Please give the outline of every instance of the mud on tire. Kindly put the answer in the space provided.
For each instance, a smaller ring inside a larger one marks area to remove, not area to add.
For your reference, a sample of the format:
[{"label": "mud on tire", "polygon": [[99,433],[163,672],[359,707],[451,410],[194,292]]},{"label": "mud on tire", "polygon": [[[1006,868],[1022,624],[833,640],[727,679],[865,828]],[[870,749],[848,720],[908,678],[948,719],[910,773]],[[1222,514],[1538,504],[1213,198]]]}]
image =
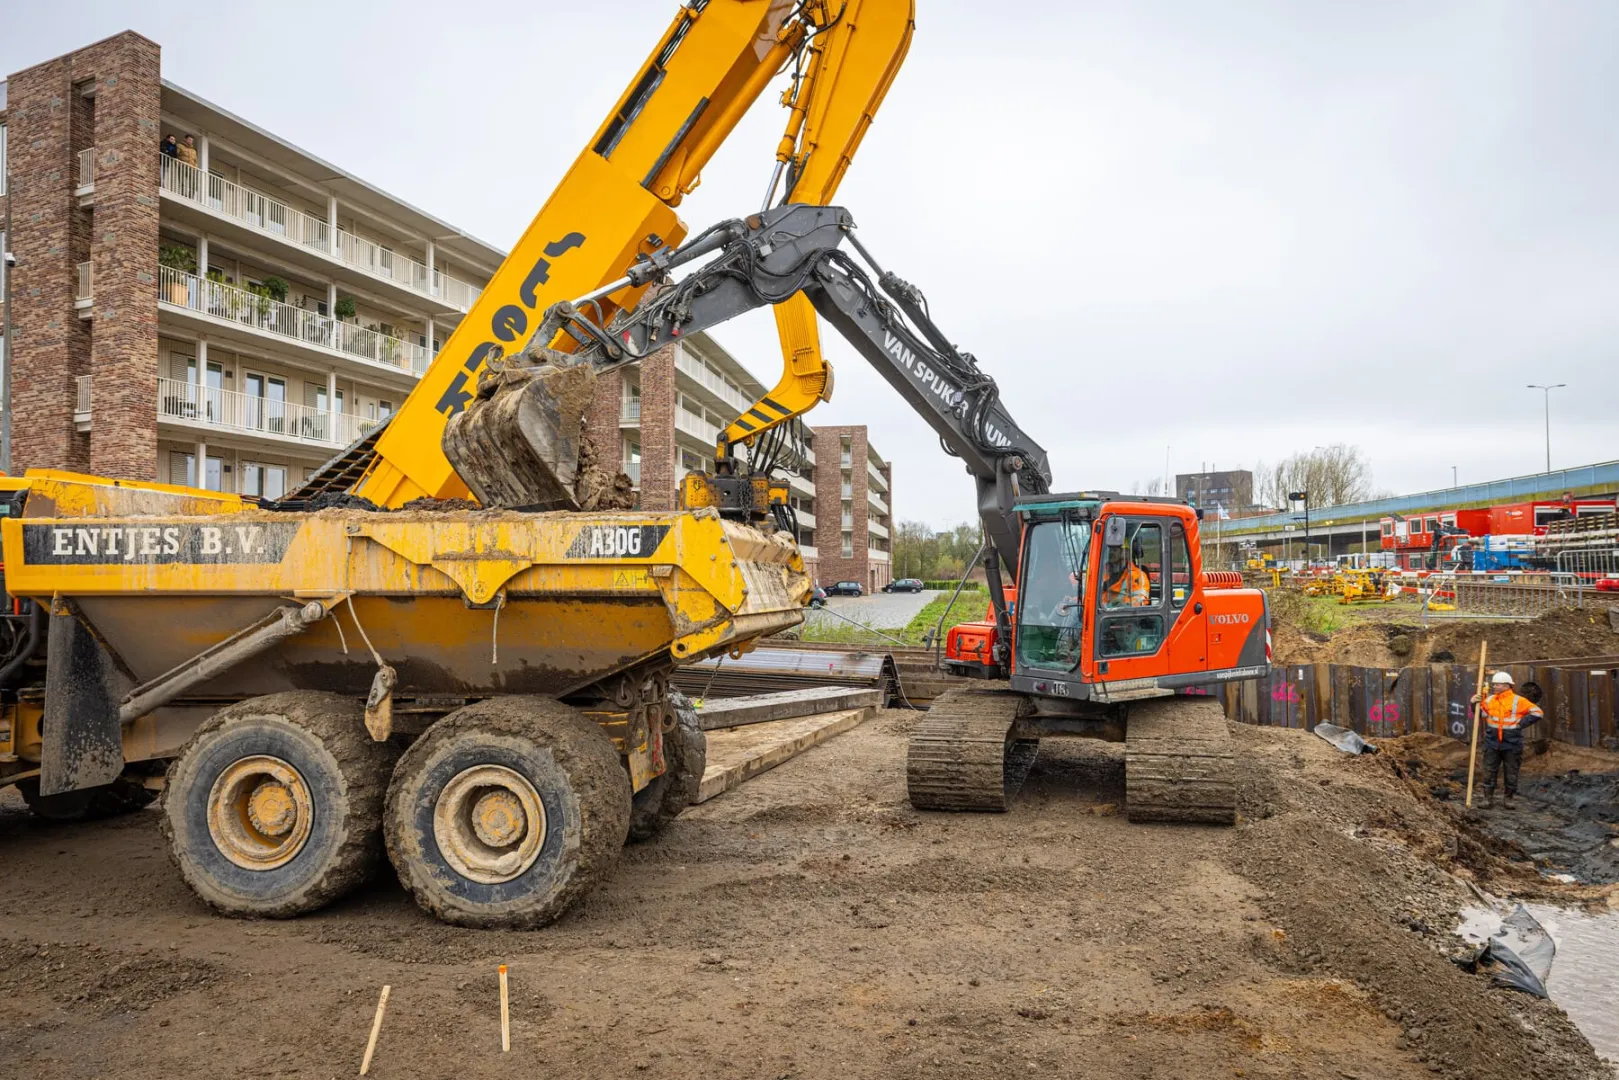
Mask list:
[{"label": "mud on tire", "polygon": [[[516,696],[486,700],[464,707],[438,721],[401,756],[389,787],[383,821],[387,850],[401,882],[425,911],[446,922],[476,928],[532,928],[551,922],[611,871],[627,835],[631,802],[628,777],[609,738],[596,723],[570,707],[546,697]],[[513,790],[532,801],[523,814],[500,813],[497,824],[508,829],[497,836],[472,832],[492,821],[480,811],[485,798],[509,802]],[[452,806],[470,807],[475,821],[451,810]]]},{"label": "mud on tire", "polygon": [[[387,779],[398,751],[373,741],[365,729],[361,702],[335,694],[301,691],[252,698],[222,709],[200,727],[168,769],[163,825],[171,858],[188,885],[213,908],[231,916],[288,917],[315,910],[369,879],[381,862],[381,814]],[[215,833],[229,807],[214,805],[227,772],[246,762],[269,759],[285,763],[301,782],[305,806],[292,812],[292,829],[305,833],[299,847],[278,864],[248,869],[227,855]]]},{"label": "mud on tire", "polygon": [[681,692],[671,689],[668,694],[668,704],[676,719],[675,729],[663,735],[666,771],[634,795],[629,830],[629,839],[638,843],[650,839],[696,800],[706,765],[706,735],[701,728],[696,710]]}]

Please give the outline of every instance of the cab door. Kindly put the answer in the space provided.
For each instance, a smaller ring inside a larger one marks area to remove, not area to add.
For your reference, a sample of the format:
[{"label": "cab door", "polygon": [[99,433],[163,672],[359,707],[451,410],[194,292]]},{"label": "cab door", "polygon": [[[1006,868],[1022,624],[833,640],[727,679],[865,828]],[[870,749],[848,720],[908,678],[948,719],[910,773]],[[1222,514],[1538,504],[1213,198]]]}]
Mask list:
[{"label": "cab door", "polygon": [[1192,549],[1184,520],[1174,515],[1122,514],[1108,517],[1100,529],[1103,538],[1096,592],[1094,658],[1095,680],[1109,682],[1202,671],[1207,669],[1207,623],[1195,596],[1200,554]]}]

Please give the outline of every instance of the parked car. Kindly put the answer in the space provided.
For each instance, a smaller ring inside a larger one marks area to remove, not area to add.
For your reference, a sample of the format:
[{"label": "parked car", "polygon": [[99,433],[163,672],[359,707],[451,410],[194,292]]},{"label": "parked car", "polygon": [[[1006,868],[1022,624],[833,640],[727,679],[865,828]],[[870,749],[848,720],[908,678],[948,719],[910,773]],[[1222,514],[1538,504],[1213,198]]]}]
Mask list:
[{"label": "parked car", "polygon": [[863,595],[862,585],[857,581],[839,581],[824,590],[827,596],[846,596],[859,597]]},{"label": "parked car", "polygon": [[811,608],[821,608],[825,606],[827,595],[826,590],[816,584],[812,597],[807,605]]},{"label": "parked car", "polygon": [[893,580],[882,587],[882,591],[889,593],[903,592],[920,593],[925,586],[921,579],[908,578]]}]

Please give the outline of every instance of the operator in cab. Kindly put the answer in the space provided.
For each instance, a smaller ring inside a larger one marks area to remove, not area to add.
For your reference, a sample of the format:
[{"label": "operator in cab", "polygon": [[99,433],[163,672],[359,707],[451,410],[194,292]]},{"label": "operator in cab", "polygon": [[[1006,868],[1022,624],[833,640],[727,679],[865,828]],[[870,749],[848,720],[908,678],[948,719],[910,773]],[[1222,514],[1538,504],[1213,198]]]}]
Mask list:
[{"label": "operator in cab", "polygon": [[1515,693],[1513,676],[1507,671],[1496,671],[1491,680],[1491,694],[1482,698],[1474,694],[1473,703],[1481,706],[1484,729],[1483,788],[1485,806],[1493,806],[1498,771],[1504,774],[1505,806],[1510,808],[1517,793],[1519,773],[1524,750],[1523,728],[1543,720],[1543,712],[1537,704]]},{"label": "operator in cab", "polygon": [[1103,576],[1102,603],[1105,608],[1150,606],[1150,582],[1147,574],[1137,565],[1141,554],[1138,548],[1130,549],[1129,554],[1124,544],[1116,544],[1107,546]]}]

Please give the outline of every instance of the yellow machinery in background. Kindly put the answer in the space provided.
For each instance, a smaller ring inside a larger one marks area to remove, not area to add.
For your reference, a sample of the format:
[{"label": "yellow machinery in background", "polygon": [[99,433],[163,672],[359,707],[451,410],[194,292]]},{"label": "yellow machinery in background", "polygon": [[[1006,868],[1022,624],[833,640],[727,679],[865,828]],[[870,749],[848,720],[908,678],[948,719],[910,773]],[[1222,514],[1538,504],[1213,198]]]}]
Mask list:
[{"label": "yellow machinery in background", "polygon": [[[38,813],[70,817],[142,804],[166,762],[165,826],[176,865],[198,896],[230,915],[287,916],[317,908],[366,880],[384,846],[403,883],[427,911],[460,925],[526,927],[550,921],[611,868],[626,836],[648,836],[694,797],[705,753],[694,713],[667,685],[674,665],[748,648],[757,637],[798,624],[812,588],[792,537],[704,510],[658,513],[615,509],[587,479],[543,508],[466,510],[467,487],[442,445],[447,420],[467,407],[487,366],[524,346],[553,302],[587,295],[602,325],[644,291],[619,277],[627,265],[654,265],[687,236],[673,208],[698,183],[699,171],[776,74],[790,70],[786,125],[767,199],[820,203],[830,198],[905,55],[914,22],[911,0],[708,0],[685,5],[397,415],[325,466],[295,497],[269,507],[233,495],[35,470],[0,490],[8,615],[1,668],[0,782],[17,783]],[[720,439],[717,458],[831,393],[810,307],[801,297],[777,309],[786,369],[778,386]],[[508,460],[494,445],[473,465],[496,476]]]}]

